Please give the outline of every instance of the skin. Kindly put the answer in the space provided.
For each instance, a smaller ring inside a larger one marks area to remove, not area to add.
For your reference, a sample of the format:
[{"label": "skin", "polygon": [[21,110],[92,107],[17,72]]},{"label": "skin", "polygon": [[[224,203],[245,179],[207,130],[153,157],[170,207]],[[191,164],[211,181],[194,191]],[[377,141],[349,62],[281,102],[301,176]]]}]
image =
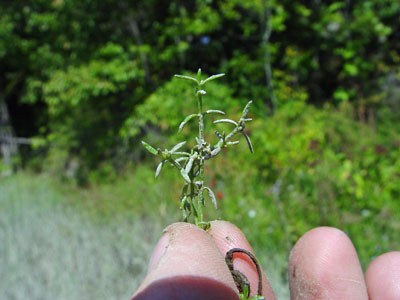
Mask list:
[{"label": "skin", "polygon": [[[238,292],[227,265],[224,260],[226,252],[233,248],[242,248],[254,254],[244,234],[233,224],[223,221],[213,221],[210,229],[206,232],[191,224],[185,223],[175,223],[166,228],[153,253],[150,261],[147,275],[131,300],[173,300],[188,299],[195,300],[214,299],[239,300]],[[381,255],[371,263],[364,276],[354,246],[348,237],[340,230],[328,227],[320,227],[311,230],[302,236],[293,248],[289,260],[289,275],[291,299],[296,300],[326,300],[330,299],[339,300],[389,300],[400,299],[400,252],[392,252]],[[233,262],[235,270],[238,270],[248,278],[251,287],[258,287],[258,277],[256,267],[249,257],[245,254],[237,253]],[[262,287],[263,295],[268,300],[276,300],[275,296],[266,275],[262,273]],[[252,288],[251,296],[255,295],[257,288]]]}]

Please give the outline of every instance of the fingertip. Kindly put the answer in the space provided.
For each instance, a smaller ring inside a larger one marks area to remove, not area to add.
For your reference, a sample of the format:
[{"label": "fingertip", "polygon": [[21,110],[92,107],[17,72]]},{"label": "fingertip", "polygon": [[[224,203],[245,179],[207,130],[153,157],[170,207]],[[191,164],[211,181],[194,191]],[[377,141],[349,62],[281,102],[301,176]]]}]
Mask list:
[{"label": "fingertip", "polygon": [[[176,281],[171,281],[171,278],[181,278],[179,282],[186,278],[202,278],[220,283],[231,289],[237,295],[235,284],[227,266],[219,250],[208,233],[192,224],[186,223],[176,223],[167,227],[164,231],[163,235],[156,246],[149,264],[148,274],[136,292],[133,299],[143,299],[135,297],[143,294],[146,290],[146,294],[156,288],[159,293],[163,288],[167,294],[171,290],[167,288],[172,283],[178,284]],[[192,280],[181,284],[187,288],[190,288]],[[148,298],[151,299],[164,299],[162,298]]]},{"label": "fingertip", "polygon": [[366,274],[366,281],[369,295],[371,300],[396,300],[400,299],[400,252],[391,252],[381,255],[371,262],[367,269]]},{"label": "fingertip", "polygon": [[335,299],[368,299],[364,278],[357,254],[351,241],[345,233],[335,228],[327,227],[320,227],[311,230],[301,237],[293,248],[289,261],[289,275],[291,296],[295,298],[299,295],[303,295],[308,299],[330,298]]},{"label": "fingertip", "polygon": [[235,225],[229,222],[225,221],[217,220],[219,221],[212,221],[210,228],[208,232],[211,236],[219,249],[220,249],[221,253],[227,253],[230,249],[240,247],[245,249],[253,253],[253,251],[247,239],[240,229]]},{"label": "fingertip", "polygon": [[159,262],[167,249],[169,244],[170,236],[166,230],[164,230],[163,234],[157,243],[154,249],[149,262],[148,267],[148,273],[152,271],[152,270],[156,268]]}]

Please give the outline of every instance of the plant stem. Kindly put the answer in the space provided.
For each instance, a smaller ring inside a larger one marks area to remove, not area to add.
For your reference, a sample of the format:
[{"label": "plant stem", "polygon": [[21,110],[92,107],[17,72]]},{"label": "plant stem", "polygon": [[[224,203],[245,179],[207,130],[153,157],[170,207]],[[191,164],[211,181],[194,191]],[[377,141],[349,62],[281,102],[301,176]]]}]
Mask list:
[{"label": "plant stem", "polygon": [[197,185],[197,210],[198,208],[197,226],[204,222],[203,217],[203,208],[204,202],[202,190],[203,185],[204,181],[204,166],[205,160],[203,159],[201,154],[204,150],[204,118],[203,111],[202,94],[199,92],[202,86],[198,85],[197,90],[198,105],[199,123],[199,128],[198,151],[200,152],[199,167],[199,181]]},{"label": "plant stem", "polygon": [[196,83],[195,95],[197,98],[198,110],[198,114],[191,114],[184,119],[179,126],[178,133],[182,130],[186,123],[192,119],[198,116],[198,137],[195,138],[197,143],[189,152],[181,151],[177,152],[187,141],[176,144],[171,150],[166,149],[163,151],[159,148],[155,148],[143,141],[141,142],[147,150],[154,155],[159,156],[162,160],[157,167],[155,175],[157,177],[160,172],[162,167],[167,161],[179,170],[185,182],[181,195],[181,203],[180,207],[183,211],[184,220],[187,221],[190,215],[193,214],[195,225],[207,231],[210,225],[210,222],[204,222],[203,210],[205,203],[204,191],[206,191],[213,204],[217,209],[217,200],[212,190],[208,187],[204,185],[205,179],[205,161],[219,154],[222,148],[239,143],[239,141],[230,142],[230,139],[239,132],[243,134],[251,152],[253,152],[253,148],[250,140],[244,131],[246,121],[251,121],[251,118],[247,118],[247,114],[252,101],[248,102],[243,111],[242,116],[238,122],[228,119],[222,119],[214,121],[214,123],[229,123],[235,125],[235,128],[227,135],[223,132],[214,131],[220,140],[213,146],[206,142],[204,133],[205,125],[205,115],[215,113],[225,115],[223,111],[214,109],[210,109],[203,113],[203,104],[202,97],[207,93],[202,87],[208,82],[224,76],[225,74],[219,74],[213,75],[204,80],[201,79],[201,69],[198,69],[197,75],[197,79],[186,75],[175,75],[176,77]]},{"label": "plant stem", "polygon": [[[199,123],[199,143],[203,143],[204,139],[204,122],[203,109],[202,100],[202,96],[199,92],[198,95],[198,105]],[[200,144],[199,147],[201,146]]]}]

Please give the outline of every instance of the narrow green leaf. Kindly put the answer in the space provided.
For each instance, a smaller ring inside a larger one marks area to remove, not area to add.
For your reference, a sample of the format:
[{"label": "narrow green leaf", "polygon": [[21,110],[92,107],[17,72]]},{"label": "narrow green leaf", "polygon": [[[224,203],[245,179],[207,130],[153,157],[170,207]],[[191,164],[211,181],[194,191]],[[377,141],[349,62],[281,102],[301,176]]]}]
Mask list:
[{"label": "narrow green leaf", "polygon": [[186,157],[179,157],[181,158],[177,158],[175,161],[179,163],[179,162],[188,160],[190,158]]},{"label": "narrow green leaf", "polygon": [[178,132],[181,132],[186,123],[189,121],[193,118],[199,115],[197,114],[192,114],[188,116],[181,122],[181,123],[179,127]]},{"label": "narrow green leaf", "polygon": [[163,165],[164,165],[165,161],[166,160],[162,160],[158,165],[155,173],[155,177],[156,179],[159,175]]},{"label": "narrow green leaf", "polygon": [[220,139],[223,139],[223,137],[216,129],[215,132],[216,136]]},{"label": "narrow green leaf", "polygon": [[198,213],[198,211],[196,206],[194,202],[195,202],[193,198],[192,198],[190,202],[191,206],[191,212],[192,210],[194,215],[197,219]]},{"label": "narrow green leaf", "polygon": [[204,208],[205,206],[205,200],[204,195],[201,191],[198,196],[200,201],[199,201]]},{"label": "narrow green leaf", "polygon": [[204,190],[202,191],[207,190],[208,194],[208,195],[210,198],[215,208],[217,209],[217,203],[216,198],[212,190],[208,187],[204,187],[203,189]]},{"label": "narrow green leaf", "polygon": [[252,102],[254,101],[250,100],[245,107],[243,111],[242,118],[246,118],[247,115],[251,104],[252,104]]},{"label": "narrow green leaf", "polygon": [[208,82],[219,78],[224,76],[226,74],[223,73],[219,74],[213,75],[202,81],[201,82],[200,84],[203,85]]},{"label": "narrow green leaf", "polygon": [[185,169],[182,168],[180,171],[182,176],[187,183],[191,183],[191,182],[190,178],[185,170]]},{"label": "narrow green leaf", "polygon": [[190,154],[191,153],[186,152],[182,152],[178,151],[179,152],[175,152],[171,154],[176,155],[188,156],[189,158]]},{"label": "narrow green leaf", "polygon": [[181,198],[181,203],[180,208],[183,209],[185,208],[187,201],[186,203],[187,195],[184,195],[182,199]]},{"label": "narrow green leaf", "polygon": [[191,207],[189,197],[188,199],[187,195],[184,195],[182,199],[181,198],[181,202],[180,209],[182,210],[184,221],[187,222],[187,220],[191,213]]},{"label": "narrow green leaf", "polygon": [[170,153],[173,153],[180,149],[186,142],[186,141],[179,143],[173,147],[170,151]]},{"label": "narrow green leaf", "polygon": [[243,286],[243,292],[242,292],[246,297],[246,299],[249,298],[250,292],[249,285],[245,284]]},{"label": "narrow green leaf", "polygon": [[208,114],[212,113],[216,113],[220,114],[225,115],[225,112],[218,110],[208,110],[204,113]]},{"label": "narrow green leaf", "polygon": [[251,153],[254,153],[254,150],[250,139],[247,134],[243,131],[242,132],[242,133],[244,136],[248,145],[249,149]]},{"label": "narrow green leaf", "polygon": [[185,182],[181,192],[181,198],[183,198],[186,194],[188,190],[189,186],[190,185]]},{"label": "narrow green leaf", "polygon": [[141,142],[146,149],[151,153],[155,155],[158,155],[158,151],[147,143],[143,141],[141,141]]},{"label": "narrow green leaf", "polygon": [[199,68],[197,74],[197,76],[198,84],[201,80],[201,76],[202,72],[201,68]]},{"label": "narrow green leaf", "polygon": [[197,82],[195,83],[199,84],[198,80],[192,77],[184,75],[180,75],[176,74],[174,76],[178,78],[192,81]]},{"label": "narrow green leaf", "polygon": [[189,174],[190,170],[192,169],[193,163],[196,157],[196,155],[192,155],[194,156],[191,156],[185,168],[186,173]]},{"label": "narrow green leaf", "polygon": [[212,123],[218,124],[216,123],[228,123],[232,124],[236,126],[238,126],[238,123],[232,120],[228,119],[219,119],[221,120],[217,120]]}]

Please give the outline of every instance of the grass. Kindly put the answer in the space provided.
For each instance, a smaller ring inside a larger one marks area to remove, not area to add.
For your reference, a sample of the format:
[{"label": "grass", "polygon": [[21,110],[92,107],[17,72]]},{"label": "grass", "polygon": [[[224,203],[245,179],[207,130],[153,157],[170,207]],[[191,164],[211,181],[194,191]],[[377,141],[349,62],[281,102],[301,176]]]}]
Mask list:
[{"label": "grass", "polygon": [[[0,181],[0,240],[5,242],[0,243],[0,298],[9,300],[30,299],[128,299],[144,277],[150,255],[163,227],[170,223],[179,219],[175,203],[169,204],[165,201],[176,193],[176,189],[171,187],[175,178],[167,175],[153,182],[151,168],[140,168],[133,177],[123,178],[117,182],[93,186],[88,189],[76,189],[67,184],[61,184],[44,175],[31,175],[24,173],[5,178]],[[255,250],[266,269],[271,282],[280,299],[288,299],[288,289],[282,278],[281,270],[285,270],[286,258],[282,255],[273,255],[256,246]]]},{"label": "grass", "polygon": [[127,218],[112,222],[97,222],[76,207],[67,204],[65,195],[52,185],[50,180],[44,177],[19,175],[2,180],[0,184],[0,247],[0,299],[128,299],[145,275],[149,255],[161,231],[163,224],[145,219]]},{"label": "grass", "polygon": [[[172,168],[166,168],[161,177],[154,180],[154,167],[142,166],[114,181],[92,185],[84,189],[53,180],[47,175],[36,175],[21,173],[0,180],[0,299],[106,299],[128,299],[144,277],[149,256],[163,228],[173,222],[181,219],[179,209],[180,178]],[[247,236],[279,299],[289,299],[286,276],[288,251],[299,235],[316,226],[321,225],[319,219],[314,220],[323,204],[314,207],[309,198],[284,186],[276,199],[270,195],[270,187],[257,183],[250,177],[234,170],[223,178],[219,175],[229,166],[224,161],[210,167],[211,178],[217,178],[209,185],[215,185],[220,209],[216,212],[209,203],[206,210],[207,219],[223,218],[237,224]],[[382,209],[380,214],[362,215],[346,209],[335,209],[343,224],[332,224],[345,231],[353,241],[358,251],[364,270],[373,257],[387,251],[398,249],[399,243],[398,238],[399,218],[393,216],[389,201]],[[308,209],[294,210],[292,206],[302,204]],[[231,173],[243,174],[231,178]],[[303,203],[295,204],[302,199],[308,199]],[[294,216],[292,210],[297,212]]]}]

